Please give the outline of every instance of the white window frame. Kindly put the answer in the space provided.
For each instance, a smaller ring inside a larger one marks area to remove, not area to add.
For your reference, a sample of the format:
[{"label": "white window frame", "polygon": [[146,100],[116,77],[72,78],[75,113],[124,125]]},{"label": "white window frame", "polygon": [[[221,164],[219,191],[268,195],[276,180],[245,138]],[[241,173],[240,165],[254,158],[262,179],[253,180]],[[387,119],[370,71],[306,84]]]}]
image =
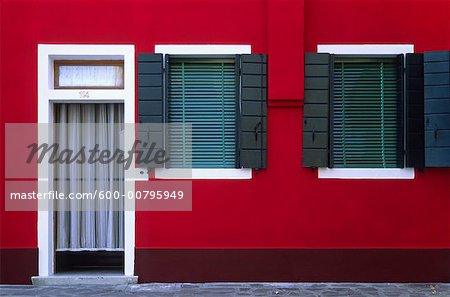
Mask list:
[{"label": "white window frame", "polygon": [[[124,145],[125,150],[131,149],[135,136],[134,130],[135,116],[135,52],[134,45],[89,45],[67,44],[62,45],[54,44],[38,44],[38,124],[46,124],[53,123],[53,103],[124,103],[124,120],[125,126]],[[124,59],[124,89],[54,89],[53,82],[54,73],[53,60],[63,60],[66,59],[87,60]],[[38,200],[38,243],[39,255],[38,266],[39,276],[49,276],[55,273],[54,252],[54,239],[53,204],[46,200]],[[135,221],[134,200],[125,199],[124,224],[124,276],[134,276]],[[38,191],[44,193],[52,189],[52,166],[48,164],[46,159],[38,165]],[[129,169],[125,170],[125,192],[135,191],[135,181],[148,179],[147,173],[134,167],[134,160]],[[38,144],[47,143],[52,137],[52,130],[39,129],[38,136]],[[89,98],[82,98],[83,94],[79,92],[89,92]]]},{"label": "white window frame", "polygon": [[[234,168],[212,169],[177,169],[155,168],[155,178],[162,179],[252,179],[252,168]],[[239,54],[251,54],[251,45],[213,45],[209,44],[199,45],[178,45],[169,44],[165,45],[155,45],[155,53],[183,55],[193,55],[212,54],[216,55]]]},{"label": "white window frame", "polygon": [[[333,179],[415,179],[415,172],[414,168],[349,168],[318,168],[318,178]],[[349,54],[375,55],[380,54],[393,55],[410,53],[414,53],[414,44],[328,44],[324,45],[317,45],[317,53],[327,53],[340,55]]]}]

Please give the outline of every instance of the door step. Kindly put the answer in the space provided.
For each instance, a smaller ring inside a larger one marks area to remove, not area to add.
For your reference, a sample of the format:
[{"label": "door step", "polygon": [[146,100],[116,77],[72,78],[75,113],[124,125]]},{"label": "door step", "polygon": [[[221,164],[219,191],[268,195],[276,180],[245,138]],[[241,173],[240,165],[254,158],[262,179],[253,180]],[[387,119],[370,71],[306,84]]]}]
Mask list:
[{"label": "door step", "polygon": [[113,275],[105,274],[97,273],[99,274],[85,273],[63,273],[50,276],[35,276],[31,278],[33,285],[44,286],[69,285],[79,285],[83,284],[96,285],[116,285],[137,284],[138,280],[138,276]]}]

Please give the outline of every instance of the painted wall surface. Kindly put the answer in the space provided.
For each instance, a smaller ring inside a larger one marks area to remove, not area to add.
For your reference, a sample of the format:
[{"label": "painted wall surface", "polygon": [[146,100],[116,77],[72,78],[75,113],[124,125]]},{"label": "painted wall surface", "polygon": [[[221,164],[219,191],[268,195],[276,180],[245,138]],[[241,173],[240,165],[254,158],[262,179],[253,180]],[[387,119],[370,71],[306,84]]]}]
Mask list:
[{"label": "painted wall surface", "polygon": [[[1,99],[0,162],[4,168],[4,122],[37,122],[37,43],[134,44],[137,52],[154,52],[154,44],[251,44],[254,53],[269,53],[268,169],[255,173],[252,180],[193,181],[193,212],[136,212],[136,248],[450,248],[450,169],[427,169],[424,173],[416,172],[416,179],[402,181],[318,180],[317,173],[301,167],[303,75],[303,50],[315,51],[317,44],[336,43],[414,43],[416,51],[450,49],[450,2],[446,0],[395,1],[283,0],[149,1],[1,1]],[[6,212],[1,198],[0,248],[37,248],[37,214],[32,212]],[[4,169],[0,174],[0,193],[4,193]]]}]

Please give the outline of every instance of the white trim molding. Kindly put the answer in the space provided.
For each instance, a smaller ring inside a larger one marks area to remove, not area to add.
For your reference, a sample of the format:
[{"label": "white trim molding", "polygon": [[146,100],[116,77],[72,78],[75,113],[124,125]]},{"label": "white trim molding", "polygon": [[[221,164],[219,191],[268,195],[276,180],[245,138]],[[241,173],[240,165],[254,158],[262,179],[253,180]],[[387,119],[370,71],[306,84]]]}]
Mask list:
[{"label": "white trim molding", "polygon": [[172,169],[156,168],[155,173],[155,178],[164,179],[252,179],[252,169],[248,168],[236,169],[231,168],[229,169]]},{"label": "white trim molding", "polygon": [[379,169],[375,168],[371,169],[359,168],[319,168],[318,173],[318,178],[325,179],[414,179],[414,168],[393,168],[385,169],[383,168]]},{"label": "white trim molding", "polygon": [[[162,179],[252,179],[252,169],[244,168],[232,169],[234,168],[226,169],[177,169],[155,168],[155,178]],[[155,53],[185,55],[201,55],[212,54],[216,55],[239,54],[251,54],[251,45],[227,45],[205,44],[190,45],[184,44],[170,44],[166,45],[155,45]]]},{"label": "white trim molding", "polygon": [[[55,44],[38,44],[38,124],[48,124],[53,122],[52,113],[54,103],[95,103],[104,102],[123,103],[125,128],[124,149],[131,148],[135,137],[134,125],[135,121],[135,52],[134,45],[90,45],[68,44],[61,45]],[[53,82],[53,61],[61,59],[87,59],[91,60],[114,59],[124,59],[124,90],[92,90],[72,89],[68,90],[54,89]],[[54,247],[53,238],[54,234],[53,225],[53,206],[46,200],[38,200],[38,222],[39,276],[48,276],[54,274]],[[134,200],[125,199],[124,231],[124,274],[128,276],[134,276],[135,221]],[[38,191],[45,193],[52,188],[52,168],[45,160],[38,165]],[[134,166],[134,160],[129,169],[125,170],[125,192],[135,191],[135,180],[148,180],[148,175]],[[52,136],[52,129],[39,129],[38,136],[39,143],[46,143]],[[89,91],[89,98],[82,98],[79,93]]]},{"label": "white trim molding", "polygon": [[360,54],[364,55],[375,54],[383,54],[394,55],[399,54],[414,53],[414,44],[329,44],[325,45],[317,45],[317,53],[343,54]]},{"label": "white trim molding", "polygon": [[[415,179],[415,172],[414,168],[372,169],[374,168],[319,168],[318,173],[318,178],[331,179]],[[326,45],[317,45],[317,52],[319,53],[342,54],[340,55],[350,54],[375,55],[379,54],[394,55],[410,53],[414,53],[414,44],[326,44]]]},{"label": "white trim molding", "polygon": [[202,54],[200,55],[207,54],[221,55],[232,54],[251,54],[251,45],[227,45],[205,44],[201,45],[185,44],[168,44],[166,45],[155,45],[155,53],[170,54],[183,55],[196,54],[194,55]]}]

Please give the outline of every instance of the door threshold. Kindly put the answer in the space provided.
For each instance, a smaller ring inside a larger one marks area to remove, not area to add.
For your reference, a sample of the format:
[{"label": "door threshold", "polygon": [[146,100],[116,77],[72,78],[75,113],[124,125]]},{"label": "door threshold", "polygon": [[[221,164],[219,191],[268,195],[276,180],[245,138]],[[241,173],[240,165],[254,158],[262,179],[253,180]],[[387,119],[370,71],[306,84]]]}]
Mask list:
[{"label": "door threshold", "polygon": [[79,285],[83,284],[96,285],[117,285],[136,284],[138,281],[138,276],[127,276],[122,273],[118,272],[104,271],[73,271],[69,272],[64,272],[58,273],[48,276],[33,276],[31,279],[33,285],[44,286],[67,285]]}]

